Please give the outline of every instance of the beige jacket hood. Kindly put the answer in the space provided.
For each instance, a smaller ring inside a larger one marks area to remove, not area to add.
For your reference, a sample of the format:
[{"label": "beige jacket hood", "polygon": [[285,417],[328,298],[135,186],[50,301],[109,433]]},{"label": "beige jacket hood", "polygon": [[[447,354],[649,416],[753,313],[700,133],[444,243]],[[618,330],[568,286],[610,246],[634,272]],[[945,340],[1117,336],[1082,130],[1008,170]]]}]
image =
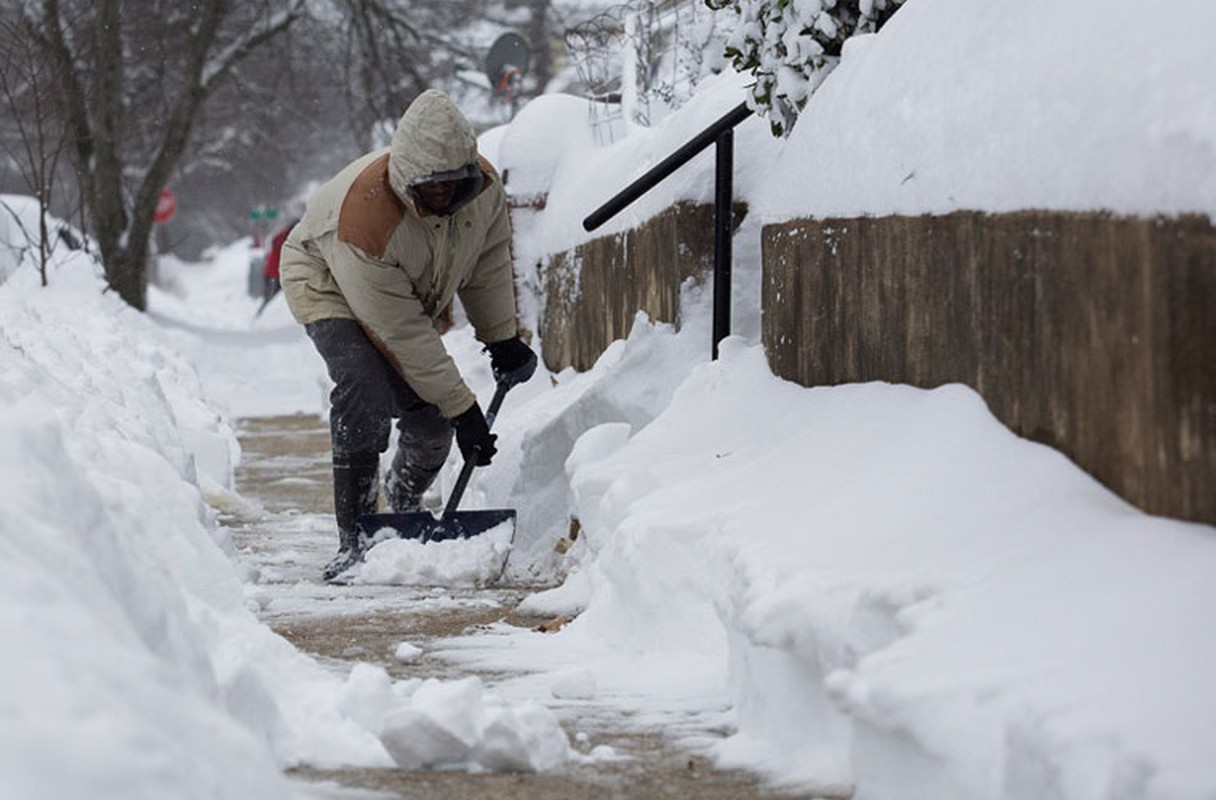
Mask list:
[{"label": "beige jacket hood", "polygon": [[[399,122],[390,147],[358,158],[313,194],[305,214],[283,246],[280,268],[283,293],[294,316],[302,325],[326,318],[353,318],[420,397],[437,406],[446,418],[456,417],[476,401],[445,348],[436,325],[457,294],[480,341],[497,342],[518,335],[511,253],[511,233],[504,189],[491,165],[478,157],[472,127],[444,94],[427,90],[412,103]],[[450,215],[438,216],[417,208],[407,187],[420,178],[475,163],[480,163],[485,187],[471,201]]]},{"label": "beige jacket hood", "polygon": [[399,121],[390,146],[389,177],[392,188],[399,197],[408,202],[410,198],[409,187],[417,181],[434,174],[457,170],[478,160],[476,138],[468,121],[444,93],[428,89],[416,98]]}]

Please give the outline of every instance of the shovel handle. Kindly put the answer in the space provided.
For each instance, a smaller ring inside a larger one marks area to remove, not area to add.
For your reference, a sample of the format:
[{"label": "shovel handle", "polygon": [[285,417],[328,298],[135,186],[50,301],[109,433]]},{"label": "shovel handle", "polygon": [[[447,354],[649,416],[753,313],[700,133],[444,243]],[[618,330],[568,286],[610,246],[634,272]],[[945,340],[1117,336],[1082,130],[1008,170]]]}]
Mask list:
[{"label": "shovel handle", "polygon": [[508,383],[497,383],[495,392],[486,413],[487,426],[492,427],[495,418],[510,387]]},{"label": "shovel handle", "polygon": [[[476,457],[466,459],[445,508],[441,519],[456,511],[457,507],[476,465]],[[509,388],[508,384],[499,382],[486,414],[487,428],[491,427]]]}]

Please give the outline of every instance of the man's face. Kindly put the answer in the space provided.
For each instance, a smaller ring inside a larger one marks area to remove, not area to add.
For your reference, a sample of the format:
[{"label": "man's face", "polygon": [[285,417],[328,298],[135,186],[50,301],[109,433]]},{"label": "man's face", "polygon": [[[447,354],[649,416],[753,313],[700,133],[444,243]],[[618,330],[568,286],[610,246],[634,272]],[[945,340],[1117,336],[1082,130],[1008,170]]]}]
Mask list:
[{"label": "man's face", "polygon": [[437,174],[413,184],[411,190],[418,204],[430,212],[441,215],[451,215],[474,198],[483,186],[484,178],[477,163],[471,163],[462,168],[448,172]]},{"label": "man's face", "polygon": [[460,182],[456,180],[447,180],[445,181],[429,181],[418,185],[413,189],[418,195],[423,204],[432,210],[443,209],[447,207],[451,201],[455,191]]}]

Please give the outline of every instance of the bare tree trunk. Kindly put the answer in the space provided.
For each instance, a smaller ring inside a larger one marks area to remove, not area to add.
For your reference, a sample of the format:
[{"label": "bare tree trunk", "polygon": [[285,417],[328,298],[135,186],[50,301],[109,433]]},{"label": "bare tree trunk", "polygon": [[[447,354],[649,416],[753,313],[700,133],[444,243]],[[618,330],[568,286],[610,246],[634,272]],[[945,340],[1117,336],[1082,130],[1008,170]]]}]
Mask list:
[{"label": "bare tree trunk", "polygon": [[187,43],[176,74],[158,75],[151,84],[163,88],[156,107],[167,109],[164,124],[159,127],[159,136],[144,153],[129,153],[128,114],[142,111],[133,106],[130,72],[137,67],[155,70],[158,64],[132,64],[131,48],[126,46],[121,0],[98,0],[76,7],[70,20],[59,0],[41,0],[41,19],[31,22],[40,46],[56,66],[64,117],[71,132],[79,180],[109,284],[126,302],[140,310],[146,309],[149,253],[157,200],[188,145],[192,129],[202,104],[236,63],[287,28],[304,14],[305,0],[286,0],[280,13],[266,15],[251,27],[224,28],[235,7],[231,0],[201,0],[193,4],[183,23],[188,26]]},{"label": "bare tree trunk", "polygon": [[[93,154],[91,190],[86,199],[90,206],[108,283],[126,302],[142,311],[146,306],[146,292],[141,280],[143,265],[131,262],[125,243],[130,241],[127,229],[129,220],[124,199],[122,151],[124,116],[122,45],[122,21],[119,11],[119,0],[97,0],[97,24],[92,32],[96,64],[95,86],[92,97],[94,103]],[[85,98],[80,98],[81,105],[89,101]]]}]

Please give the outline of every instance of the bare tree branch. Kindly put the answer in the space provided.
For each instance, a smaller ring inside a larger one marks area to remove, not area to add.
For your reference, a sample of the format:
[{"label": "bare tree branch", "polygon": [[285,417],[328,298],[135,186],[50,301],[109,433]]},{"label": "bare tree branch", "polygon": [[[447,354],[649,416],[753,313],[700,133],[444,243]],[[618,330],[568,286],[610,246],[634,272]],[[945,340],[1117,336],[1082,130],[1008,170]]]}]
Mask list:
[{"label": "bare tree branch", "polygon": [[[304,16],[305,0],[288,0],[280,11],[258,18],[255,24],[227,25],[238,5],[229,0],[199,0],[189,10],[189,28],[172,31],[184,47],[176,52],[158,42],[140,42],[139,51],[151,51],[143,60],[132,56],[125,27],[159,19],[158,15],[122,15],[120,0],[96,0],[76,6],[78,15],[66,20],[61,0],[41,0],[41,19],[29,18],[36,39],[55,65],[61,92],[62,113],[72,133],[74,157],[109,283],[131,304],[142,309],[146,301],[147,257],[158,197],[188,147],[191,132],[202,105],[236,64]],[[162,125],[141,119],[129,129],[129,114],[159,116],[164,111]],[[128,201],[128,185],[135,187]]]},{"label": "bare tree branch", "polygon": [[38,234],[39,269],[42,286],[48,285],[47,267],[55,243],[50,236],[48,221],[53,190],[60,157],[66,145],[66,129],[59,121],[52,106],[53,83],[46,74],[47,67],[28,31],[28,24],[24,19],[0,21],[0,52],[5,53],[0,68],[0,96],[12,112],[12,123],[21,152],[14,152],[12,147],[6,144],[5,148],[20,167],[24,179],[38,205]]}]

